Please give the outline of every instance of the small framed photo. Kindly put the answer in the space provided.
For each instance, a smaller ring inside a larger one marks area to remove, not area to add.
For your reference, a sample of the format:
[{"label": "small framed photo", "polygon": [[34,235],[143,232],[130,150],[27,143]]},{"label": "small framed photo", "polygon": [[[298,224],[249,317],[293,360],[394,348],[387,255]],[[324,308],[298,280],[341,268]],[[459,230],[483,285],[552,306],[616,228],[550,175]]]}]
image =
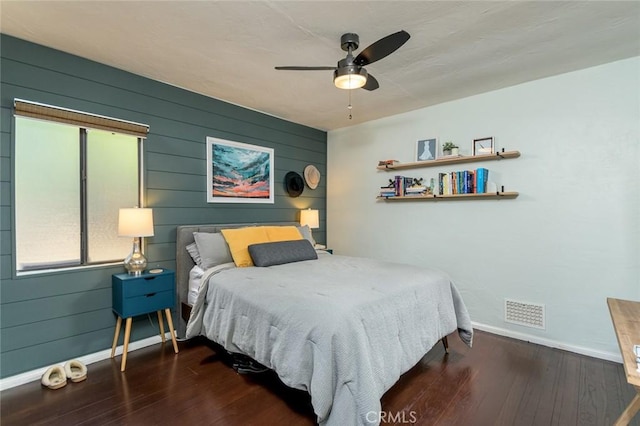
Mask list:
[{"label": "small framed photo", "polygon": [[472,147],[472,155],[484,155],[491,154],[495,152],[494,141],[494,137],[485,137],[487,138],[474,139]]},{"label": "small framed photo", "polygon": [[428,139],[418,140],[416,146],[416,162],[420,161],[424,161],[435,160],[437,157],[438,146],[437,143],[437,138],[430,138]]}]

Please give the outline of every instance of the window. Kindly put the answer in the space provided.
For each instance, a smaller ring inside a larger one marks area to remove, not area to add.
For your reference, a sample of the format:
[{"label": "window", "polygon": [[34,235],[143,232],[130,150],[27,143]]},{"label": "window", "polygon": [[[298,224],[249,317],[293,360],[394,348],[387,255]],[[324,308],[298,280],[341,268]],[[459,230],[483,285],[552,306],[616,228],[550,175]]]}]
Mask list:
[{"label": "window", "polygon": [[[18,272],[98,264],[122,260],[131,250],[130,238],[117,237],[118,208],[138,206],[140,201],[142,137],[108,130],[94,128],[72,120],[61,120],[47,116],[30,114],[21,115],[16,100],[15,137],[15,201],[16,265]],[[82,116],[82,113],[34,104],[48,111],[61,111]],[[104,122],[107,118],[85,114],[90,118],[97,117]]]}]

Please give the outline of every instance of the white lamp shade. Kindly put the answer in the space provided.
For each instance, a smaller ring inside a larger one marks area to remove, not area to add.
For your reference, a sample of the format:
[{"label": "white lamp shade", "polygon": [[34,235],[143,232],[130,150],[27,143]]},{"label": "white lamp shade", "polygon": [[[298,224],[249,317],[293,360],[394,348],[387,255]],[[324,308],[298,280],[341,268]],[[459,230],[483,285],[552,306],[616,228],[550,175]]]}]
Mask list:
[{"label": "white lamp shade", "polygon": [[306,209],[308,210],[300,210],[300,224],[303,226],[308,225],[310,229],[315,229],[319,228],[319,210]]},{"label": "white lamp shade", "polygon": [[118,234],[119,236],[132,237],[145,237],[154,235],[153,217],[152,208],[123,208],[119,210]]},{"label": "white lamp shade", "polygon": [[367,81],[367,73],[365,69],[361,67],[351,66],[346,66],[338,68],[334,72],[334,82],[335,86],[341,89],[355,89],[363,87]]},{"label": "white lamp shade", "polygon": [[344,75],[336,77],[334,81],[335,86],[341,89],[355,89],[363,87],[366,83],[366,77],[361,75],[355,74],[349,75]]}]

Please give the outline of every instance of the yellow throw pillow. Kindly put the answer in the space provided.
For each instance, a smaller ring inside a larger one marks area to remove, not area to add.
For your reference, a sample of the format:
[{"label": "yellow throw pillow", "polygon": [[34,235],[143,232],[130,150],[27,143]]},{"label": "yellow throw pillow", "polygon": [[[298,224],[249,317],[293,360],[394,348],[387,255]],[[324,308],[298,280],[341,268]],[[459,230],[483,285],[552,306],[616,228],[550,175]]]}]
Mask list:
[{"label": "yellow throw pillow", "polygon": [[270,242],[275,242],[297,240],[303,239],[303,237],[296,226],[265,226],[266,231]]},{"label": "yellow throw pillow", "polygon": [[265,227],[244,227],[246,228],[230,229],[223,229],[221,231],[229,247],[234,262],[237,267],[247,267],[254,265],[248,250],[248,246],[252,244],[262,243],[270,241]]}]

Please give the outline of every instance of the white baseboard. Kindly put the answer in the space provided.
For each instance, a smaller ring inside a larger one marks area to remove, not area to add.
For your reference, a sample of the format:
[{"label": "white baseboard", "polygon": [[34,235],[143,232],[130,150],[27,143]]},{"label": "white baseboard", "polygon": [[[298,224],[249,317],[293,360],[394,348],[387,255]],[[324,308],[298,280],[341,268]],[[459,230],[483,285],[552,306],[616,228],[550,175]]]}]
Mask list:
[{"label": "white baseboard", "polygon": [[[0,391],[8,389],[37,380],[40,381],[42,376],[50,366],[49,366],[1,379],[0,380]],[[76,358],[78,360],[87,365],[110,358],[111,352],[110,348],[95,353]],[[161,336],[158,335],[130,343],[128,348],[130,352],[162,342]],[[123,346],[117,346],[115,355],[121,355],[123,351]],[[171,335],[167,331],[165,338],[171,341]],[[64,361],[57,364],[64,365]]]},{"label": "white baseboard", "polygon": [[622,363],[622,358],[620,353],[615,353],[599,351],[583,347],[573,345],[569,345],[564,343],[527,334],[474,322],[472,322],[473,327],[486,332],[529,342],[549,347],[568,351],[596,358],[615,362]]}]

